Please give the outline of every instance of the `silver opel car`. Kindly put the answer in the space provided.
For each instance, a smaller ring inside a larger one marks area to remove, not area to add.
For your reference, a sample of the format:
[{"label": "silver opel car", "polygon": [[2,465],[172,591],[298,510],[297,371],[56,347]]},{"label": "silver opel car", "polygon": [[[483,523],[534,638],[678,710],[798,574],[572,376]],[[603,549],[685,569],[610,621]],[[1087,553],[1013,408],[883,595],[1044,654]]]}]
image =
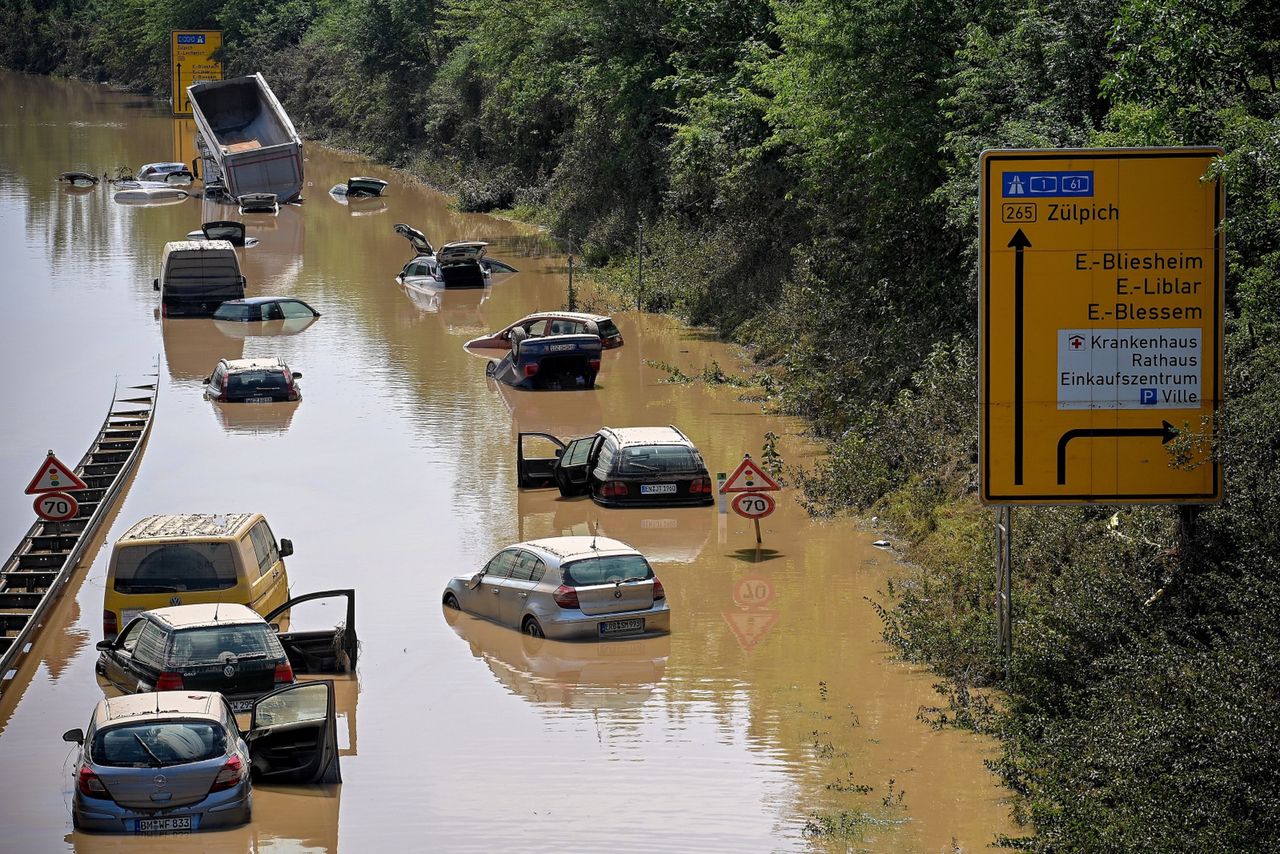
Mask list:
[{"label": "silver opel car", "polygon": [[226,699],[220,693],[183,690],[136,694],[102,700],[95,709],[86,732],[75,728],[64,733],[63,740],[80,745],[80,753],[73,767],[73,824],[76,829],[142,834],[183,832],[234,826],[249,821],[252,810],[252,777],[271,783],[341,783],[337,741],[333,685],[330,681],[299,682],[266,695],[252,703],[250,728],[242,732]]},{"label": "silver opel car", "polygon": [[527,635],[557,639],[592,639],[665,633],[670,631],[670,611],[662,585],[642,554],[623,542],[603,537],[573,536],[540,539],[512,545],[498,553],[477,573],[455,577],[446,584],[442,604],[518,629]]}]

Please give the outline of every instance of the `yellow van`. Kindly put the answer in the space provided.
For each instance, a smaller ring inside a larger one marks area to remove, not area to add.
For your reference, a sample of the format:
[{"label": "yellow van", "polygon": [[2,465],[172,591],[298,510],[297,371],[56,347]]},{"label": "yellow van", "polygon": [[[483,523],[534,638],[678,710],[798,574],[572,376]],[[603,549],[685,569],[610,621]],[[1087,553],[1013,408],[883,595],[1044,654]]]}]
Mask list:
[{"label": "yellow van", "polygon": [[141,611],[170,606],[219,602],[244,604],[264,615],[288,600],[288,580],[283,558],[293,553],[292,541],[285,539],[278,542],[261,513],[193,514],[150,516],[140,521],[123,534],[114,546],[105,586],[103,629],[105,639],[112,639]]}]

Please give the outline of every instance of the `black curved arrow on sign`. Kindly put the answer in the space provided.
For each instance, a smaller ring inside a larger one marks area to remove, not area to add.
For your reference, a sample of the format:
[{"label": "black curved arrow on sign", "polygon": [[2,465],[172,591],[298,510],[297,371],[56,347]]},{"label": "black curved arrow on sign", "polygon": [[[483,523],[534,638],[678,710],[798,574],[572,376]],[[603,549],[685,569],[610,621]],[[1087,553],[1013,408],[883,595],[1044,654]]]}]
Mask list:
[{"label": "black curved arrow on sign", "polygon": [[1179,431],[1167,421],[1162,421],[1162,427],[1142,428],[1092,428],[1076,429],[1065,432],[1059,439],[1057,447],[1057,484],[1065,485],[1066,467],[1066,452],[1068,443],[1076,438],[1121,437],[1160,437],[1162,445],[1166,444],[1177,436]]}]

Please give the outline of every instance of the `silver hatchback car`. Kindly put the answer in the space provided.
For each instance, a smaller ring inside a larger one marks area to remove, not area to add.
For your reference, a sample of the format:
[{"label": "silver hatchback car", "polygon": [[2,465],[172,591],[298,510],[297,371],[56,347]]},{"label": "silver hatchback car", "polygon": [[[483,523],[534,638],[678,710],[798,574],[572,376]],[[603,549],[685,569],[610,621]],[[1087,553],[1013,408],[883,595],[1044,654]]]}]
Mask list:
[{"label": "silver hatchback car", "polygon": [[242,732],[226,699],[217,692],[175,691],[136,694],[101,700],[93,712],[87,732],[77,729],[64,732],[63,739],[81,746],[73,771],[73,824],[76,829],[143,834],[195,831],[239,825],[250,820],[252,809],[252,776],[265,783],[341,783],[337,743],[333,685],[330,681],[299,682],[266,695],[252,703],[250,729]]},{"label": "silver hatchback car", "polygon": [[539,539],[510,546],[497,554],[477,573],[455,577],[447,583],[442,600],[446,607],[457,608],[520,630],[530,636],[557,639],[592,639],[665,633],[670,631],[670,610],[663,587],[643,555],[626,544],[606,537],[574,536]]}]

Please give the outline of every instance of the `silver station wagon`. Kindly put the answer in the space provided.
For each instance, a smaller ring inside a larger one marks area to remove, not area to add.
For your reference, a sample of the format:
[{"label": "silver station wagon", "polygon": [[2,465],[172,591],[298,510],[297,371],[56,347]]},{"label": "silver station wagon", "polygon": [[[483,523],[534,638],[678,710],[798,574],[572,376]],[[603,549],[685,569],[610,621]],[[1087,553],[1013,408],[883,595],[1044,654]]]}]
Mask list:
[{"label": "silver station wagon", "polygon": [[547,538],[516,544],[501,551],[478,572],[450,579],[443,594],[443,604],[517,629],[531,636],[558,639],[592,639],[665,633],[670,631],[670,611],[662,585],[643,555],[623,542],[603,537],[569,536]]}]

